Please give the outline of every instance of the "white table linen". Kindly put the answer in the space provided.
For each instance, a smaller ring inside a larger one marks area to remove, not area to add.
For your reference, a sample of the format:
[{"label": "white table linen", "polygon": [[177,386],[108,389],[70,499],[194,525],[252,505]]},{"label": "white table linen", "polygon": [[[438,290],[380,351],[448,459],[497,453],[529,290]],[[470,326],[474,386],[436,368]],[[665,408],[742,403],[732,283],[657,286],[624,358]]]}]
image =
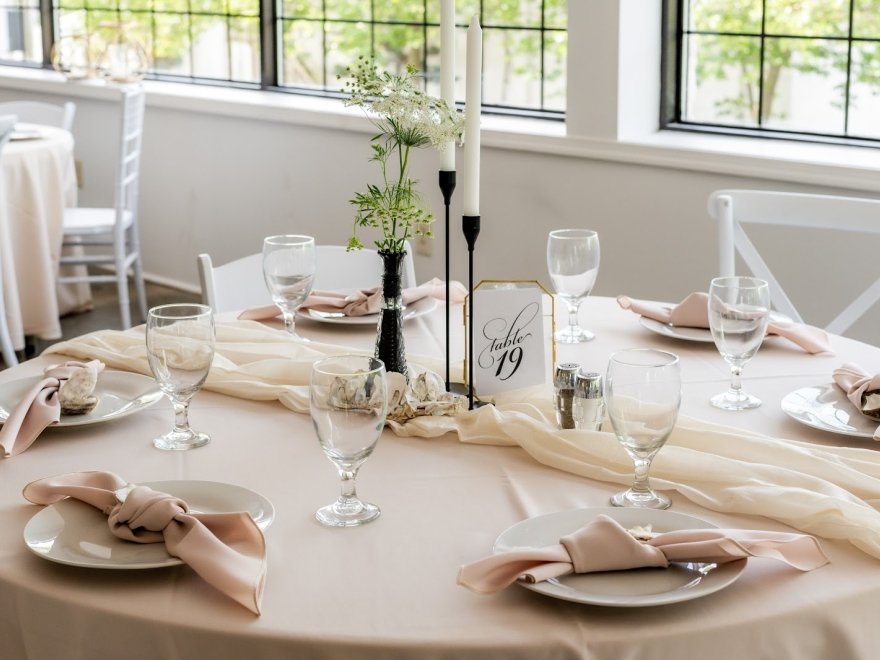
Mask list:
[{"label": "white table linen", "polygon": [[[171,407],[165,402],[115,423],[47,432],[29,451],[1,464],[6,473],[0,481],[0,649],[2,657],[174,658],[181,657],[253,658],[326,657],[355,658],[613,658],[874,657],[878,648],[875,613],[880,593],[880,562],[843,541],[820,540],[832,563],[805,575],[768,560],[752,559],[740,579],[727,589],[697,601],[646,609],[599,608],[558,601],[514,587],[492,597],[478,596],[454,584],[459,566],[486,555],[500,531],[525,518],[571,508],[603,506],[619,486],[542,466],[520,448],[462,444],[451,435],[426,440],[385,434],[358,478],[359,494],[383,508],[380,520],[355,530],[326,529],[315,522],[313,512],[337,496],[337,475],[318,447],[307,415],[291,412],[276,402],[259,402],[201,391],[192,402],[192,425],[213,434],[211,445],[185,454],[153,450],[150,440],[170,425]],[[122,472],[134,480],[204,479],[234,483],[260,492],[274,502],[278,516],[266,533],[270,566],[260,620],[216,596],[186,567],[146,571],[93,571],[53,565],[28,553],[20,533],[34,510],[19,494],[26,482],[58,473],[89,468]],[[834,436],[797,424],[778,408],[782,396],[799,387],[830,382],[831,371],[843,361],[857,361],[870,370],[880,364],[880,349],[841,338],[832,338],[836,354],[811,356],[781,339],[768,339],[750,365],[747,387],[764,400],[764,407],[739,414],[712,409],[707,399],[728,385],[727,369],[712,345],[679,342],[651,334],[610,299],[591,299],[583,306],[582,323],[598,335],[591,344],[559,347],[559,361],[575,361],[603,372],[609,352],[627,346],[658,346],[682,355],[683,413],[709,421],[824,445],[876,449],[873,441]],[[733,515],[707,510],[672,492],[673,508],[724,527],[792,531],[759,515]],[[442,312],[406,324],[410,352],[439,355],[443,337]],[[301,322],[297,331],[316,340],[369,347],[373,330]],[[39,372],[52,355],[0,374],[0,382]]]},{"label": "white table linen", "polygon": [[0,156],[0,172],[3,198],[0,202],[0,261],[3,265],[3,280],[7,317],[14,346],[19,350],[24,347],[24,334],[33,335],[45,339],[58,339],[61,335],[59,315],[88,307],[91,301],[88,285],[56,286],[63,235],[63,217],[65,207],[76,206],[77,186],[73,152],[73,137],[68,131],[46,126],[39,126],[43,138],[9,141]]}]

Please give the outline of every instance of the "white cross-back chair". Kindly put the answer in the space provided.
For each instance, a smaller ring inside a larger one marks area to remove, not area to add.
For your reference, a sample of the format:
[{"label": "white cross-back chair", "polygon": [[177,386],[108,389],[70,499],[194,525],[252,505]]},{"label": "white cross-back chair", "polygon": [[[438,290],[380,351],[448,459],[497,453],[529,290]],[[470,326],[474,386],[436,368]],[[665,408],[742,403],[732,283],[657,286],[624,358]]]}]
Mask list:
[{"label": "white cross-back chair", "polygon": [[[200,254],[197,260],[203,303],[210,306],[217,313],[240,310],[272,304],[262,273],[262,253],[256,253],[215,267],[209,254]],[[316,245],[316,273],[313,286],[313,290],[340,290],[370,288],[381,285],[382,267],[381,260],[376,251],[371,249],[347,252],[344,246],[332,245]],[[407,241],[407,255],[403,265],[402,288],[415,287],[416,281],[411,247]]]},{"label": "white cross-back chair", "polygon": [[62,128],[68,131],[72,131],[77,106],[72,102],[66,102],[60,105],[36,101],[12,101],[0,103],[0,115],[13,114],[17,116],[19,121],[23,122],[47,125]]},{"label": "white cross-back chair", "polygon": [[[733,276],[735,271],[735,256],[737,252],[755,276],[767,281],[770,285],[771,301],[774,308],[799,322],[804,321],[745,231],[743,225],[758,224],[821,229],[867,234],[880,234],[880,200],[811,194],[744,190],[717,190],[710,195],[708,203],[709,214],[717,222],[719,253],[719,276]],[[826,327],[829,332],[842,334],[880,299],[880,278],[878,278],[836,316]]]},{"label": "white cross-back chair", "polygon": [[122,329],[131,327],[130,303],[128,289],[128,271],[132,270],[141,321],[146,319],[147,307],[140,252],[138,226],[138,189],[145,101],[143,89],[138,85],[122,89],[120,130],[114,187],[114,206],[110,208],[67,208],[64,217],[64,246],[89,246],[88,250],[61,257],[61,265],[84,265],[88,266],[113,265],[115,273],[94,272],[90,274],[59,277],[59,283],[91,282],[116,282]]},{"label": "white cross-back chair", "polygon": [[[0,352],[7,367],[16,365],[18,362],[9,330],[3,294],[2,261],[2,254],[0,254]],[[0,120],[0,155],[2,155],[3,148],[9,140],[17,119],[16,115],[1,115]],[[3,189],[3,179],[0,175],[0,203],[4,203]]]}]

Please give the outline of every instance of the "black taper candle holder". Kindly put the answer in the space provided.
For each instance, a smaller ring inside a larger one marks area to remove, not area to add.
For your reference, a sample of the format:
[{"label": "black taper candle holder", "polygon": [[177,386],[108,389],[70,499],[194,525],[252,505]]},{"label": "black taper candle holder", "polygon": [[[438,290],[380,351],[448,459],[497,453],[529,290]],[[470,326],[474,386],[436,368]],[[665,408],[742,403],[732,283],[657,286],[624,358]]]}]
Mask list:
[{"label": "black taper candle holder", "polygon": [[462,230],[467,243],[468,251],[468,339],[467,351],[468,371],[468,394],[469,410],[474,409],[473,358],[474,295],[473,280],[473,258],[476,241],[480,231],[480,216],[470,216],[464,215],[462,219]]},{"label": "black taper candle holder", "polygon": [[441,171],[439,173],[439,186],[442,192],[445,209],[445,289],[446,300],[445,321],[445,347],[446,351],[445,374],[445,380],[446,392],[450,391],[451,382],[450,373],[450,207],[453,192],[456,186],[456,171]]}]

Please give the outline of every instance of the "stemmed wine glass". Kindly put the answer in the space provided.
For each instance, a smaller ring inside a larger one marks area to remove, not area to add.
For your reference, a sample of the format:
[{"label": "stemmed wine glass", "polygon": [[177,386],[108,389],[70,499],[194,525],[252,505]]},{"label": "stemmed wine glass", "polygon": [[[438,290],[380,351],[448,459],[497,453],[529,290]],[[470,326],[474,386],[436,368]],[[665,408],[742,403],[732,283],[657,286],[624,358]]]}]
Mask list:
[{"label": "stemmed wine glass", "polygon": [[152,441],[157,448],[167,450],[188,450],[208,444],[210,438],[207,434],[193,430],[188,422],[188,407],[191,399],[204,383],[210,370],[214,354],[215,332],[213,315],[210,307],[196,304],[172,304],[155,307],[149,310],[146,328],[146,346],[149,365],[161,391],[165,393],[172,403],[175,417],[172,430]]},{"label": "stemmed wine glass", "polygon": [[354,526],[370,522],[380,515],[379,506],[359,500],[356,491],[356,475],[361,465],[372,453],[384,426],[387,409],[387,394],[386,373],[383,361],[367,356],[344,355],[325,358],[313,364],[310,386],[310,412],[318,440],[327,457],[337,466],[341,480],[341,493],[336,501],[318,510],[315,515],[320,523],[331,526]]},{"label": "stemmed wine glass", "polygon": [[285,329],[294,337],[303,341],[308,341],[296,334],[294,327],[294,317],[297,310],[306,300],[312,289],[316,265],[315,241],[313,237],[301,235],[278,235],[265,238],[263,245],[263,272],[265,281],[274,303],[282,312]]},{"label": "stemmed wine glass", "polygon": [[648,478],[651,461],[666,441],[676,423],[681,397],[681,381],[678,355],[655,349],[626,349],[613,354],[609,361],[606,378],[607,409],[618,440],[634,462],[635,476],[632,487],[611,497],[611,505],[659,509],[667,509],[671,503],[669,498],[652,490]]},{"label": "stemmed wine glass", "polygon": [[556,293],[568,306],[569,318],[569,326],[556,333],[556,339],[563,343],[579,343],[594,340],[595,334],[579,327],[578,320],[578,312],[581,302],[589,295],[596,281],[600,260],[600,251],[598,235],[594,230],[566,229],[550,231],[547,246],[547,261],[549,274]]},{"label": "stemmed wine glass", "polygon": [[769,317],[770,300],[768,282],[752,277],[733,276],[714,278],[710,286],[708,307],[709,323],[713,339],[724,360],[729,364],[731,372],[731,384],[728,390],[709,399],[712,405],[727,410],[743,410],[761,406],[761,400],[743,391],[741,387],[741,375],[743,367],[757,352],[765,336]]}]

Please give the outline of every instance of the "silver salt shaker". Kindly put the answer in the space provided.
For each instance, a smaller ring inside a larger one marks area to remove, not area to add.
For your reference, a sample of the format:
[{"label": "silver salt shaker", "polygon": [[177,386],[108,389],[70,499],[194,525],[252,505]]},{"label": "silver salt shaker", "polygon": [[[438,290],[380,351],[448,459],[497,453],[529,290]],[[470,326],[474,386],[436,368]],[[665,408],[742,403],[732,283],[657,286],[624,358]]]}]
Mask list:
[{"label": "silver salt shaker", "polygon": [[576,374],[574,388],[574,395],[572,409],[572,414],[574,418],[575,428],[585,430],[600,431],[605,412],[602,376],[598,373],[581,371]]},{"label": "silver salt shaker", "polygon": [[573,405],[575,382],[575,377],[579,370],[579,365],[575,363],[561,363],[556,366],[554,378],[555,404],[557,423],[561,429],[575,429],[575,424],[573,413]]}]

